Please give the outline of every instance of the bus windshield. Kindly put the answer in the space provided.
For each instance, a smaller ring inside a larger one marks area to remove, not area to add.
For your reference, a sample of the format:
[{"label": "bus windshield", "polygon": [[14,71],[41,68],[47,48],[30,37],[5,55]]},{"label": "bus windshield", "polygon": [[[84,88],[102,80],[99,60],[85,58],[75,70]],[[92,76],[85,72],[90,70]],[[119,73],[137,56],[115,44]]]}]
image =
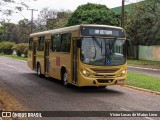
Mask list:
[{"label": "bus windshield", "polygon": [[124,64],[126,60],[125,49],[125,40],[114,38],[99,38],[93,37],[91,38],[84,38],[82,39],[81,50],[81,61],[86,64],[100,66],[109,66],[120,65]]}]

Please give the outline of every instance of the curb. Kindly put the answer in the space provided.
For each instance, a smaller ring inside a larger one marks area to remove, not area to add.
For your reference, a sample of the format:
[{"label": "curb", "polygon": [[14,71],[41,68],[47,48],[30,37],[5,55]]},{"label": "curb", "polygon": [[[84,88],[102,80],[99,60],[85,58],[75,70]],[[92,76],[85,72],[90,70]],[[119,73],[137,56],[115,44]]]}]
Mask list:
[{"label": "curb", "polygon": [[125,85],[121,87],[126,87],[130,88],[141,91],[146,92],[148,92],[156,95],[160,95],[160,92],[150,90],[142,88],[135,87],[133,86]]}]

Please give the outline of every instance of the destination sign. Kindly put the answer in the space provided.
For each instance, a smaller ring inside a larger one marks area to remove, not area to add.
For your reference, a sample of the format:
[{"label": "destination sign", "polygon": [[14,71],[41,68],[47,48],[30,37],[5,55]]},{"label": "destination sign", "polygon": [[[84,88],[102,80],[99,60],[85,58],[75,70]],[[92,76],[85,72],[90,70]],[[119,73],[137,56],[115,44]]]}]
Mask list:
[{"label": "destination sign", "polygon": [[81,34],[84,36],[109,36],[113,37],[111,36],[115,37],[124,38],[125,37],[125,33],[124,33],[123,29],[119,29],[106,27],[83,27],[81,31]]}]

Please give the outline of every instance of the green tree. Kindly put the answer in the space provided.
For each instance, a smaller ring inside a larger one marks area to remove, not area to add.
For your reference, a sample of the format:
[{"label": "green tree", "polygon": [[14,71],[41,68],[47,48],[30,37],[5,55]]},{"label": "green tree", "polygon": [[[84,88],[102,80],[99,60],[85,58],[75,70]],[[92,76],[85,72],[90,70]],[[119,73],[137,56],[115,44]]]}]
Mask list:
[{"label": "green tree", "polygon": [[88,4],[83,5],[79,6],[71,16],[69,20],[68,19],[68,24],[67,24],[68,26],[80,24],[100,24],[113,25],[118,26],[120,23],[119,16],[113,12],[108,8],[104,5],[88,3]]},{"label": "green tree", "polygon": [[1,41],[5,41],[3,40],[8,41],[13,41],[9,38],[11,38],[12,30],[16,25],[12,23],[1,23],[0,30],[0,35]]},{"label": "green tree", "polygon": [[160,30],[159,32],[160,24],[160,0],[145,0],[145,1],[134,4],[134,5],[127,18],[128,18],[127,20],[126,31],[129,38],[133,43],[133,44],[138,45],[145,45],[160,44]]},{"label": "green tree", "polygon": [[21,20],[17,23],[19,24],[7,23],[2,23],[0,27],[0,41],[9,41],[17,43],[27,43],[29,38],[29,36],[30,30],[29,32],[30,26],[30,22],[26,19],[22,20]]},{"label": "green tree", "polygon": [[58,11],[57,13],[57,17],[54,19],[48,19],[47,22],[46,27],[49,29],[54,29],[63,27],[67,25],[68,21],[68,20],[70,17],[72,13],[71,11]]},{"label": "green tree", "polygon": [[43,8],[40,12],[39,16],[38,14],[38,19],[36,20],[37,30],[35,31],[42,31],[47,30],[54,29],[66,26],[67,23],[69,18],[71,15],[71,11],[67,10],[67,11],[62,10],[58,11],[53,9],[45,8]]},{"label": "green tree", "polygon": [[17,27],[18,25],[18,43],[27,43],[29,38],[30,30],[30,26],[31,28],[30,23],[28,20],[29,19],[24,19],[19,21]]}]

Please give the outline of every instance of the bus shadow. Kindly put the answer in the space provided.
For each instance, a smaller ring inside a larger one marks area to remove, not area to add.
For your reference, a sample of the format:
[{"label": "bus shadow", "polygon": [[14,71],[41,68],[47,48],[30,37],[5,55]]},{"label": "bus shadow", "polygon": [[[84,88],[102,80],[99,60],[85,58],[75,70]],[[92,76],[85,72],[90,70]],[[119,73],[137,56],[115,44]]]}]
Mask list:
[{"label": "bus shadow", "polygon": [[120,94],[118,95],[122,94],[120,95],[125,94],[123,92],[109,88],[109,87],[104,88],[92,87],[79,87],[73,86],[72,89],[74,92],[83,93],[101,93],[114,94]]},{"label": "bus shadow", "polygon": [[[87,93],[85,94],[90,93],[90,94],[93,93],[103,93],[119,95],[123,95],[124,93],[124,92],[116,90],[107,86],[106,88],[92,87],[78,87],[73,85],[69,85],[69,87],[67,87],[63,86],[62,81],[52,78],[42,77],[37,76],[37,74],[35,73],[27,73],[27,74],[25,73],[26,78],[28,75],[28,77],[31,81],[33,78],[33,81],[38,83],[39,84],[40,84],[45,87],[47,87],[54,91],[55,91],[56,88],[57,93],[59,90],[59,93],[63,93],[61,92],[66,91],[73,93]],[[47,81],[45,82],[50,82],[45,84],[49,84],[49,86],[45,86],[44,82]],[[54,87],[51,86],[53,85]]]},{"label": "bus shadow", "polygon": [[106,93],[110,94],[108,93],[113,94],[118,94],[120,95],[125,94],[123,92],[113,89],[107,86],[106,88],[95,87],[91,86],[79,87],[72,85],[66,86],[68,87],[63,86],[62,81],[56,79],[50,78],[45,78],[45,80],[46,80],[53,83],[57,84],[57,85],[61,86],[61,89],[76,93]]}]

